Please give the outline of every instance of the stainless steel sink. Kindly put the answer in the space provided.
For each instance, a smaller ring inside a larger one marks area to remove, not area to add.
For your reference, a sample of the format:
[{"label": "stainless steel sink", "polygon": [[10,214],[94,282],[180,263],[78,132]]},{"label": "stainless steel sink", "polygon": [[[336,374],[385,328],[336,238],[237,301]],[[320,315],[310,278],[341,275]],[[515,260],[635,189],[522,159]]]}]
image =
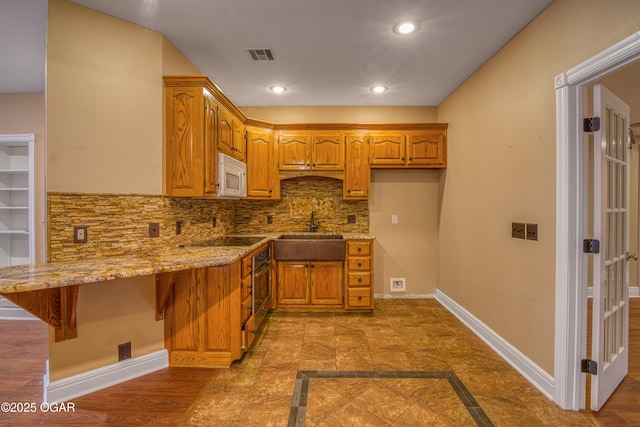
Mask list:
[{"label": "stainless steel sink", "polygon": [[345,260],[346,244],[341,235],[333,234],[292,234],[290,235],[284,235],[274,241],[274,258],[277,260],[291,260],[295,261],[314,260],[320,261],[327,260]]}]

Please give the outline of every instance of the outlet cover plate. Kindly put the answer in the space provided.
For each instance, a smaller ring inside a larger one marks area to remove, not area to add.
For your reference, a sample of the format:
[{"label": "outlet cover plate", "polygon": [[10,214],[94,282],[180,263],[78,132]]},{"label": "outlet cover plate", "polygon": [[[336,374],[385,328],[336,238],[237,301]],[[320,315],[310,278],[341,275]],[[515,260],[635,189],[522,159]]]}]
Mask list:
[{"label": "outlet cover plate", "polygon": [[160,236],[160,232],[159,223],[149,223],[149,237],[152,238],[156,238]]},{"label": "outlet cover plate", "polygon": [[390,278],[390,292],[406,292],[406,278]]},{"label": "outlet cover plate", "polygon": [[131,358],[131,342],[127,342],[118,345],[118,360],[120,361]]},{"label": "outlet cover plate", "polygon": [[529,240],[538,240],[538,224],[526,224],[526,239]]},{"label": "outlet cover plate", "polygon": [[355,224],[356,222],[356,215],[354,214],[350,214],[348,215],[347,216],[347,224]]},{"label": "outlet cover plate", "polygon": [[514,238],[525,239],[525,223],[517,223],[513,222],[512,225],[512,237]]},{"label": "outlet cover plate", "polygon": [[87,243],[87,226],[74,226],[74,243]]}]

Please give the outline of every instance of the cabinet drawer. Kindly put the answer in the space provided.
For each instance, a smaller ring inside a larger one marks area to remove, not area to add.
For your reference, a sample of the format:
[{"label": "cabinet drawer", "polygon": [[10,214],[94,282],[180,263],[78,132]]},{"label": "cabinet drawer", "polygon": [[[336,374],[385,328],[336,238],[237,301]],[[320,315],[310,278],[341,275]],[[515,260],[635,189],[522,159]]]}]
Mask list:
[{"label": "cabinet drawer", "polygon": [[348,267],[349,271],[369,271],[370,269],[371,259],[368,257],[350,257],[348,261]]},{"label": "cabinet drawer", "polygon": [[350,272],[347,279],[348,281],[348,286],[354,287],[363,286],[371,286],[371,273],[354,273]]},{"label": "cabinet drawer", "polygon": [[246,297],[251,296],[252,289],[251,286],[251,276],[247,276],[242,279],[242,283],[241,287],[242,289],[241,294],[241,298],[243,301]]},{"label": "cabinet drawer", "polygon": [[348,255],[371,255],[371,242],[367,241],[347,241],[347,247]]},{"label": "cabinet drawer", "polygon": [[241,322],[243,323],[251,316],[252,300],[251,295],[250,295],[242,301],[241,306]]},{"label": "cabinet drawer", "polygon": [[251,266],[252,260],[252,256],[250,255],[251,256],[247,256],[242,259],[242,264],[241,277],[249,276],[251,274],[252,264]]},{"label": "cabinet drawer", "polygon": [[244,351],[248,350],[255,338],[255,334],[256,330],[255,325],[255,316],[251,315],[245,324],[242,330],[241,339],[241,347]]},{"label": "cabinet drawer", "polygon": [[351,288],[347,289],[348,297],[348,304],[350,308],[358,307],[359,308],[372,308],[371,291],[371,287],[365,288]]}]

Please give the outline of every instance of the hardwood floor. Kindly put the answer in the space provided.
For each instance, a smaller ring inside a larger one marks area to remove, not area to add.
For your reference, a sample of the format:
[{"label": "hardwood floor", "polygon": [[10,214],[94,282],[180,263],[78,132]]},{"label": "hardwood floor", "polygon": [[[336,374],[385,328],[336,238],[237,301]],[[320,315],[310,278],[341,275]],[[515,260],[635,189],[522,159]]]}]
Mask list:
[{"label": "hardwood floor", "polygon": [[[41,425],[54,426],[104,426],[108,425],[129,426],[170,426],[179,425],[201,399],[206,390],[212,391],[217,383],[228,381],[224,374],[225,370],[170,368],[72,400],[76,411],[55,413],[37,410],[33,413],[0,413],[0,425],[25,426]],[[0,402],[33,403],[40,405],[42,393],[42,381],[47,353],[47,326],[38,321],[0,321]],[[630,373],[609,401],[599,413],[590,413],[594,420],[602,426],[639,426],[640,421],[640,298],[631,301],[630,344]]]}]

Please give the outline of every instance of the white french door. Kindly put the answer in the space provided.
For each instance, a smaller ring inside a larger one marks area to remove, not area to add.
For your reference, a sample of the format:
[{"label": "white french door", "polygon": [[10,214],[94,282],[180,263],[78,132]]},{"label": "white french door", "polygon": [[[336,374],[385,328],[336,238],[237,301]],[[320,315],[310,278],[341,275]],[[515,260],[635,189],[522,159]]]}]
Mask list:
[{"label": "white french door", "polygon": [[629,284],[628,252],[629,242],[629,158],[628,135],[630,108],[602,85],[594,85],[594,115],[600,118],[600,129],[594,133],[594,197],[593,201],[594,229],[594,238],[600,241],[600,251],[593,257],[593,293],[592,360],[597,363],[597,373],[591,377],[591,409],[598,411],[628,373],[628,336],[629,314],[628,292]]}]

